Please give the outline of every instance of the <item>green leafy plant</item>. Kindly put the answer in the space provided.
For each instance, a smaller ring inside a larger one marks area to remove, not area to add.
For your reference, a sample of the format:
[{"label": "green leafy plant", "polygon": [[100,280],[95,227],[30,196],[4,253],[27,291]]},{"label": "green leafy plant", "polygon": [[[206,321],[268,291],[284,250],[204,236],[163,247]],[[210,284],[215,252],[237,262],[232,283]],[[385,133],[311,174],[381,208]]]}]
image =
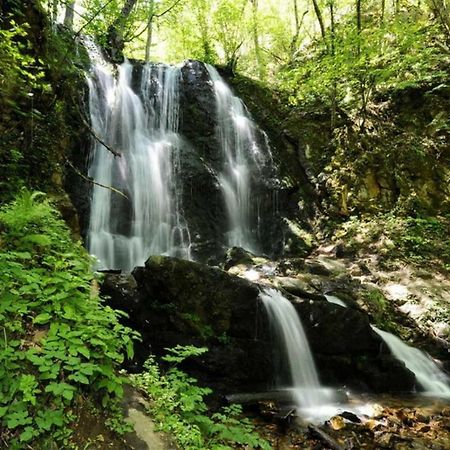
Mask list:
[{"label": "green leafy plant", "polygon": [[197,386],[197,380],[191,377],[176,366],[189,357],[199,356],[208,350],[204,348],[199,348],[192,346],[178,346],[172,349],[168,349],[168,354],[161,359],[173,365],[167,372],[162,373],[154,357],[150,356],[144,365],[144,371],[140,374],[133,376],[133,381],[136,387],[140,388],[150,399],[150,412],[161,430],[171,433],[175,438],[180,447],[186,450],[226,450],[241,447],[268,450],[272,447],[255,432],[253,425],[248,418],[242,418],[242,408],[238,405],[229,406],[210,416],[207,415],[208,408],[203,398],[212,392],[209,388]]},{"label": "green leafy plant", "polygon": [[14,202],[0,209],[0,333],[2,337],[0,348],[0,420],[3,444],[12,449],[24,448],[28,444],[50,436],[55,442],[66,442],[70,434],[69,425],[73,419],[72,406],[76,398],[84,392],[89,392],[100,400],[107,411],[113,411],[113,405],[121,397],[124,378],[117,373],[118,366],[125,358],[133,356],[133,340],[137,335],[118,322],[119,313],[104,305],[91,285],[94,281],[89,257],[81,245],[72,241],[68,229],[42,193],[23,191]]}]

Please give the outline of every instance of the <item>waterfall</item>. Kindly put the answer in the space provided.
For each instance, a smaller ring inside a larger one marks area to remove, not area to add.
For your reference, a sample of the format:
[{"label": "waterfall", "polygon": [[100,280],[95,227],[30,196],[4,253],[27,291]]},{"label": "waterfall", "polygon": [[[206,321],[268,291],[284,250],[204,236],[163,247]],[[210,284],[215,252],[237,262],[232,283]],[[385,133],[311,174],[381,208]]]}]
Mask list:
[{"label": "waterfall", "polygon": [[405,366],[415,374],[417,380],[425,391],[425,395],[450,398],[450,379],[427,354],[419,350],[404,343],[401,339],[390,333],[381,330],[372,325],[373,330],[381,337],[396,358],[405,363]]},{"label": "waterfall", "polygon": [[[254,252],[258,252],[256,239],[252,235],[252,231],[255,227],[252,221],[252,210],[254,201],[252,187],[252,177],[266,156],[271,154],[266,141],[262,143],[264,148],[261,148],[256,137],[256,126],[241,100],[233,94],[228,86],[218,73],[216,69],[209,65],[206,65],[213,86],[216,102],[217,124],[216,133],[224,159],[224,166],[219,176],[219,181],[226,207],[228,218],[227,244],[231,247],[238,246]],[[261,220],[257,216],[256,225]]]},{"label": "waterfall", "polygon": [[142,68],[142,79],[138,94],[132,88],[132,65],[127,61],[118,67],[116,76],[115,69],[101,58],[101,54],[92,43],[86,46],[91,58],[92,68],[88,77],[89,95],[89,108],[92,127],[97,136],[105,143],[121,153],[121,157],[115,157],[98,140],[94,144],[88,173],[97,183],[114,188],[126,194],[128,200],[109,189],[97,185],[93,187],[90,218],[87,240],[89,252],[99,258],[98,268],[107,268],[131,270],[138,265],[143,265],[150,254],[162,254],[190,258],[190,235],[181,213],[181,190],[177,176],[180,169],[179,156],[181,141],[178,131],[179,87],[181,72],[179,68],[161,65],[147,65]]},{"label": "waterfall", "polygon": [[278,291],[272,288],[268,288],[261,292],[260,296],[267,311],[271,323],[274,328],[276,337],[282,352],[286,354],[287,365],[289,370],[290,382],[296,403],[300,410],[310,410],[327,404],[331,399],[330,393],[323,388],[320,383],[311,351],[299,317],[293,305]]}]

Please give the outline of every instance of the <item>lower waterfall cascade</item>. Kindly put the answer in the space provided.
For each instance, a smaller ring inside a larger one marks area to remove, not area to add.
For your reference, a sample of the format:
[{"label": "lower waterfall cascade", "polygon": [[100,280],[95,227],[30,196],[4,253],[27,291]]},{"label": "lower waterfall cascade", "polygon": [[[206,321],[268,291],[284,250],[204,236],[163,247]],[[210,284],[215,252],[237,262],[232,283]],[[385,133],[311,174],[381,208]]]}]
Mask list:
[{"label": "lower waterfall cascade", "polygon": [[[418,349],[408,345],[399,338],[391,333],[382,330],[371,324],[371,327],[381,338],[386,344],[394,356],[394,357],[403,362],[408,369],[414,373],[417,381],[424,390],[425,395],[444,398],[450,398],[450,377],[438,367],[438,365],[432,360],[430,356]],[[338,305],[347,308],[347,305],[342,300],[335,296],[331,295],[325,295],[327,301]]]},{"label": "lower waterfall cascade", "polygon": [[324,405],[330,401],[330,397],[323,386],[321,386],[309,344],[302,326],[301,321],[291,302],[287,299],[278,291],[272,288],[266,288],[261,292],[260,296],[266,309],[275,334],[276,344],[279,351],[285,351],[286,355],[286,360],[289,371],[290,385],[280,386],[283,388],[291,388],[296,402],[300,409],[304,408],[308,409]]}]

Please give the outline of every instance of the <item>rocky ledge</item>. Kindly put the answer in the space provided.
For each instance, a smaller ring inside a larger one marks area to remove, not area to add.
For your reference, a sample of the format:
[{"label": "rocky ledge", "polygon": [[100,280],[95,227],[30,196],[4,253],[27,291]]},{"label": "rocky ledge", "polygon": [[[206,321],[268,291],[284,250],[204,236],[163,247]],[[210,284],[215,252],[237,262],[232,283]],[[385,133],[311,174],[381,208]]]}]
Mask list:
[{"label": "rocky ledge", "polygon": [[[160,356],[169,347],[189,344],[208,347],[209,351],[204,356],[188,362],[185,369],[216,390],[219,395],[237,392],[252,392],[270,389],[274,384],[274,363],[277,359],[277,350],[271,335],[267,316],[259,296],[261,286],[217,268],[190,261],[160,256],[149,257],[144,267],[137,267],[131,275],[107,274],[101,288],[102,293],[110,297],[110,306],[128,313],[127,323],[142,334],[142,341],[137,348],[135,364],[139,366],[151,352]],[[300,316],[317,363],[321,379],[324,384],[378,392],[390,392],[409,391],[414,387],[414,375],[392,356],[371,328],[367,317],[363,312],[329,303],[320,294],[313,299],[307,296],[299,297],[291,295],[292,300]]]}]

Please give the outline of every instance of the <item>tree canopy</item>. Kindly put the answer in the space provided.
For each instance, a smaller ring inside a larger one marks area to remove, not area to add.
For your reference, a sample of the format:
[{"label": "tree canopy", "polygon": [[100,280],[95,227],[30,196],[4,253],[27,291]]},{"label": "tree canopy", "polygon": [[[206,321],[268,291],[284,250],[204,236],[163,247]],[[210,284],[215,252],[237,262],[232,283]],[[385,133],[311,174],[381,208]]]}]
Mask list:
[{"label": "tree canopy", "polygon": [[[94,35],[99,43],[132,58],[175,63],[188,59],[197,59],[224,66],[231,72],[237,71],[254,78],[275,84],[288,91],[294,103],[313,97],[328,101],[332,106],[344,101],[356,101],[363,110],[375,89],[438,79],[445,74],[450,54],[450,5],[447,0],[414,1],[410,0],[382,0],[365,2],[344,0],[292,0],[281,2],[276,0],[48,0],[46,7],[54,21],[62,22],[79,34],[84,33]],[[305,86],[300,92],[298,85]]]}]

